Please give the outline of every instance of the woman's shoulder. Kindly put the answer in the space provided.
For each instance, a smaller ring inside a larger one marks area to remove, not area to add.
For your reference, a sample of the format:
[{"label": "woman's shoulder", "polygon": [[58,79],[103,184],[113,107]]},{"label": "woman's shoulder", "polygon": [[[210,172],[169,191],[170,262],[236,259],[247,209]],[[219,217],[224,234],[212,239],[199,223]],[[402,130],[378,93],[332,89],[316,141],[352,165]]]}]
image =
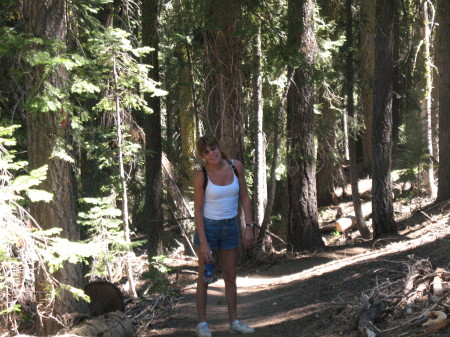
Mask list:
[{"label": "woman's shoulder", "polygon": [[201,168],[199,168],[195,170],[194,176],[194,180],[202,178],[200,179],[203,179],[204,173],[203,169]]},{"label": "woman's shoulder", "polygon": [[238,165],[243,166],[242,162],[240,160],[236,159],[230,159],[230,162],[236,164],[234,165]]},{"label": "woman's shoulder", "polygon": [[238,172],[242,172],[244,169],[243,165],[241,161],[237,159],[230,159],[230,163],[232,163],[236,168]]}]

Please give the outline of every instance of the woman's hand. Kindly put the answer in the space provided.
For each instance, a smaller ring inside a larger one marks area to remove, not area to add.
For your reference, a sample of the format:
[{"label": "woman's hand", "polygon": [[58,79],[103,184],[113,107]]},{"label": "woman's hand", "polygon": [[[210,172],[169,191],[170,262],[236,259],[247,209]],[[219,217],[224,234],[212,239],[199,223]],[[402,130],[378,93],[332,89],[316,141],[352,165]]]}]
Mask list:
[{"label": "woman's hand", "polygon": [[247,249],[251,248],[253,246],[254,242],[254,235],[253,228],[249,226],[246,226],[244,233],[243,240],[244,238],[244,248]]},{"label": "woman's hand", "polygon": [[213,260],[213,258],[210,247],[208,243],[207,243],[203,245],[200,245],[200,253],[203,258],[203,260],[205,263]]}]

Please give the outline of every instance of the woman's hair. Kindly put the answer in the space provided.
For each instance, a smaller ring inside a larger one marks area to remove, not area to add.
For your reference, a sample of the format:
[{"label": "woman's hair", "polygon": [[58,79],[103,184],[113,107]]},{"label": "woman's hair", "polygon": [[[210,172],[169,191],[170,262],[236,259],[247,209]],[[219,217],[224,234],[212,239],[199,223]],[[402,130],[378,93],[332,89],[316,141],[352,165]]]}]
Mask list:
[{"label": "woman's hair", "polygon": [[197,139],[196,143],[196,147],[197,155],[201,158],[208,145],[210,147],[215,146],[219,147],[221,154],[224,159],[228,159],[226,155],[222,150],[218,141],[214,136],[206,135]]}]

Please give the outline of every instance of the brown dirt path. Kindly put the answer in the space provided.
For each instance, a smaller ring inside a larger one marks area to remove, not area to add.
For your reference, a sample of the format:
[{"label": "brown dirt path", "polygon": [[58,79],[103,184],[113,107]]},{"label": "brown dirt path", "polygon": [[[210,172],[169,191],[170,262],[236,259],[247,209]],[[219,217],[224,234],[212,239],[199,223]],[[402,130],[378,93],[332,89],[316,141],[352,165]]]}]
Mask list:
[{"label": "brown dirt path", "polygon": [[[303,337],[320,336],[324,337],[345,336],[358,336],[358,332],[341,332],[347,328],[334,325],[333,317],[327,317],[327,310],[333,306],[333,302],[359,297],[362,291],[373,288],[382,279],[404,277],[407,269],[405,263],[411,255],[430,260],[435,266],[448,268],[450,261],[450,225],[446,222],[439,221],[422,227],[410,228],[400,236],[373,243],[331,250],[321,254],[300,256],[290,259],[284,259],[275,265],[253,268],[246,272],[241,269],[238,273],[238,311],[241,319],[256,329],[254,336],[292,336]],[[159,324],[144,336],[195,336],[196,315],[195,302],[195,284],[190,284],[183,289],[182,298],[173,317]],[[210,285],[208,304],[208,315],[213,336],[228,336],[227,312],[222,279]]]},{"label": "brown dirt path", "polygon": [[[326,252],[313,255],[304,255],[279,260],[276,264],[253,267],[246,271],[241,268],[238,272],[238,311],[241,319],[257,330],[253,336],[285,336],[310,337],[315,336],[328,337],[347,336],[345,337],[359,336],[358,331],[346,332],[345,322],[334,320],[332,307],[337,303],[354,300],[359,297],[363,291],[373,288],[383,279],[397,279],[405,276],[407,268],[406,263],[412,256],[430,260],[434,266],[448,268],[450,264],[450,225],[447,214],[434,219],[407,226],[397,237],[387,238],[375,242],[359,243],[349,247],[331,248]],[[195,336],[196,315],[195,302],[195,286],[192,282],[182,290],[182,297],[173,316],[166,320],[160,321],[142,336],[165,336],[170,337]],[[229,336],[223,281],[220,279],[210,285],[208,304],[209,325],[214,336]],[[450,336],[450,332],[445,332],[434,336]],[[381,336],[396,336],[396,334],[387,333]]]}]

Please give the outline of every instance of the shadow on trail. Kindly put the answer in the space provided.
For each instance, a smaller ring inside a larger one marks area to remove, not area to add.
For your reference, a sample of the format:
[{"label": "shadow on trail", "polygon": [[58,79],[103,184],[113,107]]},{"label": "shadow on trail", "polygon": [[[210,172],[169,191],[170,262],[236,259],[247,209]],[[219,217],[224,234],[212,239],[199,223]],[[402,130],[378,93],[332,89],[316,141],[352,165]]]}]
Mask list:
[{"label": "shadow on trail", "polygon": [[[308,257],[302,257],[271,266],[266,270],[253,270],[242,277],[242,270],[238,274],[239,302],[238,309],[240,318],[257,330],[254,336],[285,336],[310,337],[315,336],[330,337],[338,335],[327,335],[320,332],[329,328],[330,320],[326,313],[332,307],[334,302],[350,301],[360,297],[361,293],[374,287],[383,279],[397,280],[404,279],[408,270],[408,263],[413,255],[417,259],[429,259],[435,267],[447,267],[450,263],[450,234],[445,235],[431,242],[409,248],[405,237],[391,247],[373,250],[357,246],[338,249]],[[185,289],[183,297],[175,315],[150,331],[148,336],[195,336],[196,315],[195,302],[195,288],[190,286]],[[227,309],[224,298],[223,282],[219,280],[211,285],[208,301],[209,322],[213,336],[229,336],[227,317]]]}]

